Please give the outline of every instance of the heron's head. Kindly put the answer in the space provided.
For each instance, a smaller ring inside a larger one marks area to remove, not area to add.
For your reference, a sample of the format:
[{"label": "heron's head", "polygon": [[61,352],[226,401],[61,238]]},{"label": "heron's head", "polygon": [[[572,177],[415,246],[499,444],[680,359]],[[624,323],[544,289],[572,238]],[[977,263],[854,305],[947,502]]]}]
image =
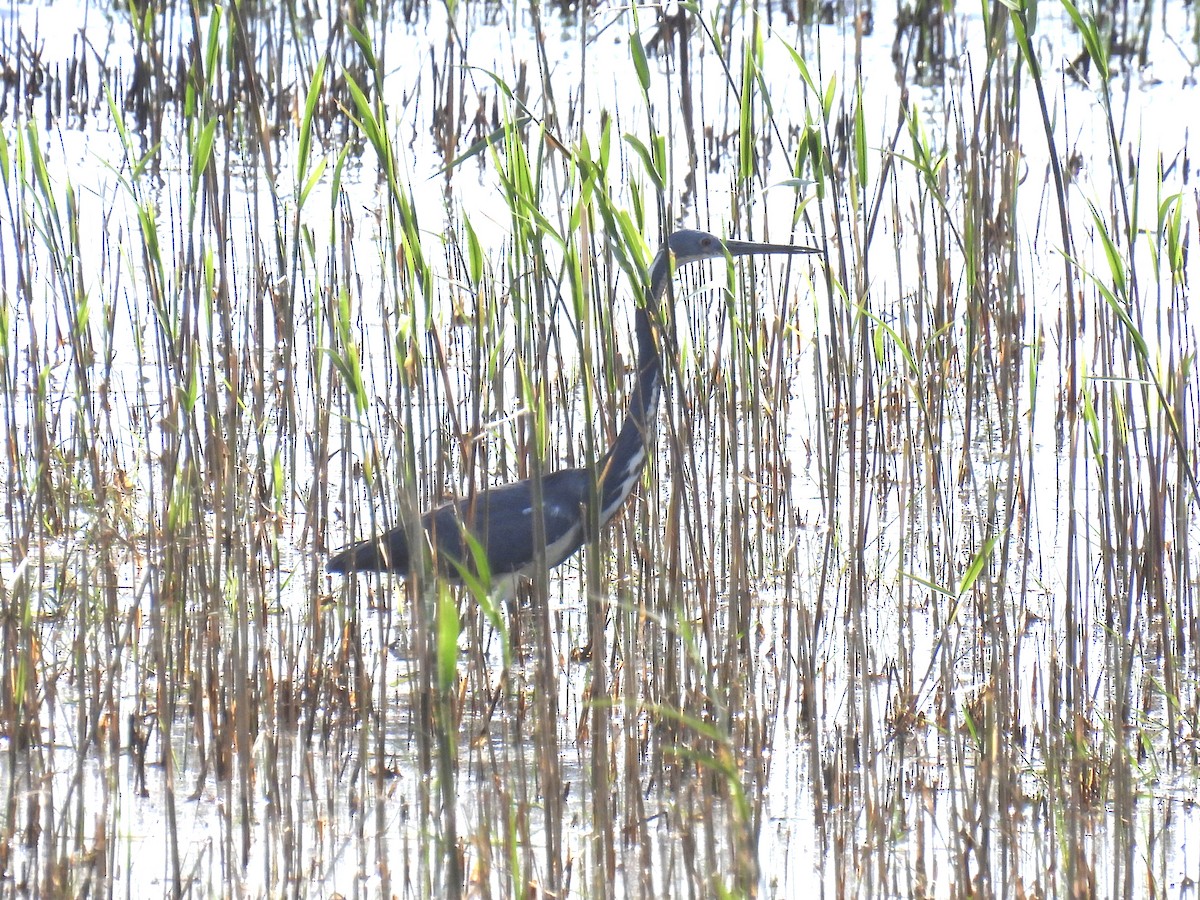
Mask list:
[{"label": "heron's head", "polygon": [[677,230],[668,237],[668,245],[677,267],[688,263],[707,259],[762,254],[784,253],[791,254],[811,254],[820,252],[817,248],[795,245],[761,243],[719,238],[711,234],[695,230]]},{"label": "heron's head", "polygon": [[723,257],[725,253],[725,242],[712,234],[695,230],[679,230],[672,233],[668,240],[668,245],[677,266],[700,260]]}]

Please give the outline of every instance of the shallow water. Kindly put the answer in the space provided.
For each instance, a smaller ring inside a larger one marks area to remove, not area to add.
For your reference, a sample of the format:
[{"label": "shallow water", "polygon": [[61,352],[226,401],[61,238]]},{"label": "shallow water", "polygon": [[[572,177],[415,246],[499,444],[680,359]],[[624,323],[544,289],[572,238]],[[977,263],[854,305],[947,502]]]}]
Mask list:
[{"label": "shallow water", "polygon": [[[794,24],[797,7],[704,9],[686,45],[666,44],[656,7],[507,8],[478,2],[437,8],[212,12],[160,9],[140,41],[126,11],[56,2],[14,5],[0,17],[4,87],[0,231],[5,495],[2,615],[0,874],[7,894],[711,896],[1171,895],[1200,878],[1194,841],[1197,699],[1195,425],[1193,257],[1183,253],[1173,281],[1161,237],[1177,209],[1181,247],[1194,243],[1197,203],[1187,146],[1194,98],[1194,11],[1173,4],[1150,21],[1151,65],[1120,59],[1111,83],[1118,170],[1095,74],[1078,82],[1068,65],[1082,43],[1063,8],[1041,5],[1036,41],[1057,154],[1066,162],[1073,303],[1038,96],[1009,26],[989,57],[983,10],[950,10],[931,31],[948,44],[946,65],[895,64],[914,44],[892,8],[822,10],[825,24]],[[652,251],[661,223],[823,245],[827,266],[771,260],[696,268],[678,280],[658,453],[639,492],[602,541],[506,605],[370,577],[351,584],[320,572],[327,552],[447,496],[529,474],[537,451],[547,469],[595,458],[611,438],[632,371],[630,243],[607,212],[624,213]],[[346,77],[384,104],[402,202],[391,191]],[[308,82],[322,53],[330,60],[316,101],[310,157],[298,163]],[[376,80],[343,15],[369,33],[383,75]],[[824,148],[829,170],[818,176],[801,152],[801,136]],[[661,134],[662,191],[647,163]],[[73,61],[88,66],[87,90],[67,80]],[[755,121],[743,130],[738,97],[750,93]],[[649,48],[644,90],[631,40]],[[207,77],[178,78],[195,50]],[[829,103],[804,86],[796,50]],[[1127,214],[1138,237],[1131,249],[1118,238]],[[1118,234],[1110,257],[1098,223]]]}]

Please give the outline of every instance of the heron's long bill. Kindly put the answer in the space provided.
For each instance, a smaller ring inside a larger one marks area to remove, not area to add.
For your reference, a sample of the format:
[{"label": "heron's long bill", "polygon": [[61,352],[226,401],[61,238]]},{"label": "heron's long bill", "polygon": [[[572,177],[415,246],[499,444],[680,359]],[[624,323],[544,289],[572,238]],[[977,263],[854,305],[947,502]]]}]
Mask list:
[{"label": "heron's long bill", "polygon": [[822,252],[819,248],[797,245],[762,243],[727,239],[722,241],[723,246],[731,257],[759,254],[818,254]]}]

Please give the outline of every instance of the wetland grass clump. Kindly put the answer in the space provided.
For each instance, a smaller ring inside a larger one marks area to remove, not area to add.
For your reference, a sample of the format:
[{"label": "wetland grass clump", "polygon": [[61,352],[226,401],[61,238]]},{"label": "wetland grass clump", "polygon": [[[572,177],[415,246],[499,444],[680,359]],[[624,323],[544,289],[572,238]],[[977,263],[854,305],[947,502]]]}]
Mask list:
[{"label": "wetland grass clump", "polygon": [[[351,5],[335,12],[141,4],[105,19],[110,49],[50,58],[16,15],[0,24],[4,70],[0,151],[0,478],[6,555],[0,555],[0,873],[4,895],[334,893],[363,896],[794,896],[812,890],[872,896],[1149,895],[1200,876],[1184,849],[1195,794],[1199,690],[1194,562],[1197,498],[1193,176],[1182,130],[1139,135],[1138,104],[1189,103],[1191,88],[1141,88],[1129,74],[1166,36],[1140,11],[1063,4],[909,11],[891,32],[878,17],[816,27],[740,6],[713,18],[682,9],[665,41],[645,10],[531,9],[528,42],[516,8]],[[439,500],[598,458],[624,408],[649,250],[672,228],[695,225],[752,239],[817,241],[824,265],[710,265],[678,281],[662,322],[668,381],[657,451],[630,506],[576,563],[537,575],[506,604],[486,586],[371,577],[333,584],[321,572],[329,547],[415,518]],[[613,56],[614,87],[594,76],[596,53]],[[900,47],[892,72],[869,68]]]}]

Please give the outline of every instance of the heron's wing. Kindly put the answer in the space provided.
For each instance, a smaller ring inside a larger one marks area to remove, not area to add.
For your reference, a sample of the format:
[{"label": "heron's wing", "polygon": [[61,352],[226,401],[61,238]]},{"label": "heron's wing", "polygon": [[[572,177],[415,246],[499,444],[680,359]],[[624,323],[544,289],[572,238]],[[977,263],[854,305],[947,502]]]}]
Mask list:
[{"label": "heron's wing", "polygon": [[[456,575],[459,564],[475,572],[474,555],[466,534],[483,550],[491,575],[527,573],[537,560],[533,482],[528,479],[482,491],[471,498],[465,498],[431,511],[425,518],[425,525],[440,567],[447,575]],[[540,510],[545,547],[545,565],[555,567],[576,551],[582,544],[591,477],[585,469],[566,469],[542,477]]]},{"label": "heron's wing", "polygon": [[[480,491],[476,495],[444,504],[426,513],[421,519],[438,568],[448,579],[459,580],[463,569],[478,576],[477,551],[482,551],[491,575],[527,574],[537,561],[533,488],[529,479]],[[541,513],[546,565],[553,568],[571,555],[582,545],[591,477],[586,469],[567,469],[547,474],[541,481]],[[329,559],[325,570],[335,573],[382,571],[408,575],[412,559],[404,527],[396,527],[378,536],[350,546]]]}]

